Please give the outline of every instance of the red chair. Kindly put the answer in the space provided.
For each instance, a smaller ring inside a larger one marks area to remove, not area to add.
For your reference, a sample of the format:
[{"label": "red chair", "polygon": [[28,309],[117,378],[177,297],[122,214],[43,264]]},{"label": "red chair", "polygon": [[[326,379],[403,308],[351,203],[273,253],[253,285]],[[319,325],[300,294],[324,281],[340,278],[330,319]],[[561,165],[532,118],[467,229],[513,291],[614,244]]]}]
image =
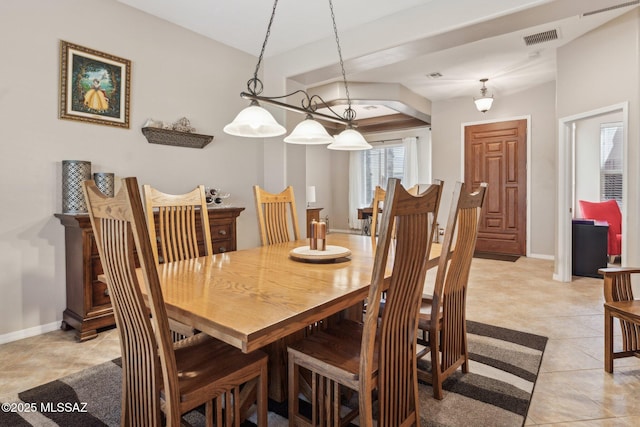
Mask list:
[{"label": "red chair", "polygon": [[622,218],[620,209],[616,200],[609,200],[602,202],[591,202],[580,200],[579,202],[583,218],[606,222],[609,226],[608,231],[608,254],[611,260],[621,255],[622,225]]}]

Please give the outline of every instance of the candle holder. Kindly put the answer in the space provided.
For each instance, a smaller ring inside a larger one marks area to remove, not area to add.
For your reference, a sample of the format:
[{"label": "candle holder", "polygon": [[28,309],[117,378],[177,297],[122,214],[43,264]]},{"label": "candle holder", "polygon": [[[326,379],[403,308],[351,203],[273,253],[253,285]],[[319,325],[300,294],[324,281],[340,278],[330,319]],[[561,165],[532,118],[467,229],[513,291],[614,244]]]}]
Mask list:
[{"label": "candle holder", "polygon": [[93,176],[96,186],[104,195],[110,197],[114,197],[114,173],[107,173],[101,172],[99,173],[94,173]]},{"label": "candle holder", "polygon": [[91,162],[78,160],[62,160],[62,205],[63,213],[87,213],[88,211],[81,184],[85,180],[91,180]]}]

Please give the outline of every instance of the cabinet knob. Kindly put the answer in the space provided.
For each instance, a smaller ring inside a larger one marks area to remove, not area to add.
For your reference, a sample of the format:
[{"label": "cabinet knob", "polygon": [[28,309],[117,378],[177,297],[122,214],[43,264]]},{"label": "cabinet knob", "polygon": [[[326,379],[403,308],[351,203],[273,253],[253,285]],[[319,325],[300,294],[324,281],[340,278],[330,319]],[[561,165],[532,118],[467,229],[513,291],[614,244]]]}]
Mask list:
[{"label": "cabinet knob", "polygon": [[225,230],[219,230],[219,235],[226,235],[227,233],[227,231]]},{"label": "cabinet knob", "polygon": [[225,247],[221,247],[218,249],[219,253],[223,253],[226,252],[226,248]]},{"label": "cabinet knob", "polygon": [[108,296],[110,295],[109,290],[107,287],[104,291],[104,296]]}]

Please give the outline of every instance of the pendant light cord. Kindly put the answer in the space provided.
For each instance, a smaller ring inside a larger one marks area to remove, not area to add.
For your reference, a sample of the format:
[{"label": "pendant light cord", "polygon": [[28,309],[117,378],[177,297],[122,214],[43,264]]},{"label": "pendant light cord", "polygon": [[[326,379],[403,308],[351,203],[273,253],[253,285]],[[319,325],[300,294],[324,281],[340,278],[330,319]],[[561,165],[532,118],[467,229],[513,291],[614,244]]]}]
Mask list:
[{"label": "pendant light cord", "polygon": [[329,0],[329,4],[335,37],[341,70],[345,88],[345,92],[347,99],[348,107],[345,111],[343,117],[350,122],[354,120],[356,115],[355,111],[351,107],[351,103],[348,86],[341,50],[338,33],[332,1],[333,0]]},{"label": "pendant light cord", "polygon": [[263,59],[264,54],[270,33],[271,27],[275,16],[278,0],[275,0],[273,5],[272,12],[269,22],[265,37],[254,73],[253,78],[247,82],[247,87],[249,92],[254,95],[259,95],[263,89],[263,85],[261,81],[258,77],[259,68]]},{"label": "pendant light cord", "polygon": [[[329,4],[334,33],[345,90],[348,105],[342,116],[348,123],[346,127],[352,127],[356,116],[356,112],[352,108],[348,85],[337,28],[332,0],[328,0]],[[272,11],[265,36],[253,76],[247,83],[247,91],[253,96],[257,96],[261,94],[263,90],[263,83],[258,77],[260,66],[263,60],[265,51],[269,38],[277,7],[278,0],[274,0]],[[305,93],[307,104],[303,99],[303,111],[315,113],[315,108],[314,99],[317,95],[311,97],[304,91],[297,91],[293,94],[300,92]],[[290,94],[285,96],[268,98],[260,97],[262,99],[277,99],[289,96]],[[328,107],[338,118],[341,116]]]}]

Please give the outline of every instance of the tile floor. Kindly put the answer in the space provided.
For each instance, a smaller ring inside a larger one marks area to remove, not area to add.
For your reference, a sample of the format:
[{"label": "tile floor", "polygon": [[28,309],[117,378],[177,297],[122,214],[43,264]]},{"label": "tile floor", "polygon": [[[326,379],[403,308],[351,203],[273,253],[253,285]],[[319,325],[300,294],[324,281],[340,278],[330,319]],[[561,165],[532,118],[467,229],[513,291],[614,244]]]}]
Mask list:
[{"label": "tile floor", "polygon": [[[473,263],[468,296],[468,319],[533,333],[549,337],[526,425],[583,426],[640,426],[640,360],[632,358],[616,360],[614,375],[608,374],[603,370],[603,333],[602,282],[598,279],[576,277],[570,284],[552,281],[553,261],[522,258],[514,263],[477,259]],[[0,402],[3,395],[9,395],[119,356],[120,350],[116,330],[110,330],[100,334],[98,338],[82,343],[75,342],[73,331],[57,331],[0,346]]]}]

